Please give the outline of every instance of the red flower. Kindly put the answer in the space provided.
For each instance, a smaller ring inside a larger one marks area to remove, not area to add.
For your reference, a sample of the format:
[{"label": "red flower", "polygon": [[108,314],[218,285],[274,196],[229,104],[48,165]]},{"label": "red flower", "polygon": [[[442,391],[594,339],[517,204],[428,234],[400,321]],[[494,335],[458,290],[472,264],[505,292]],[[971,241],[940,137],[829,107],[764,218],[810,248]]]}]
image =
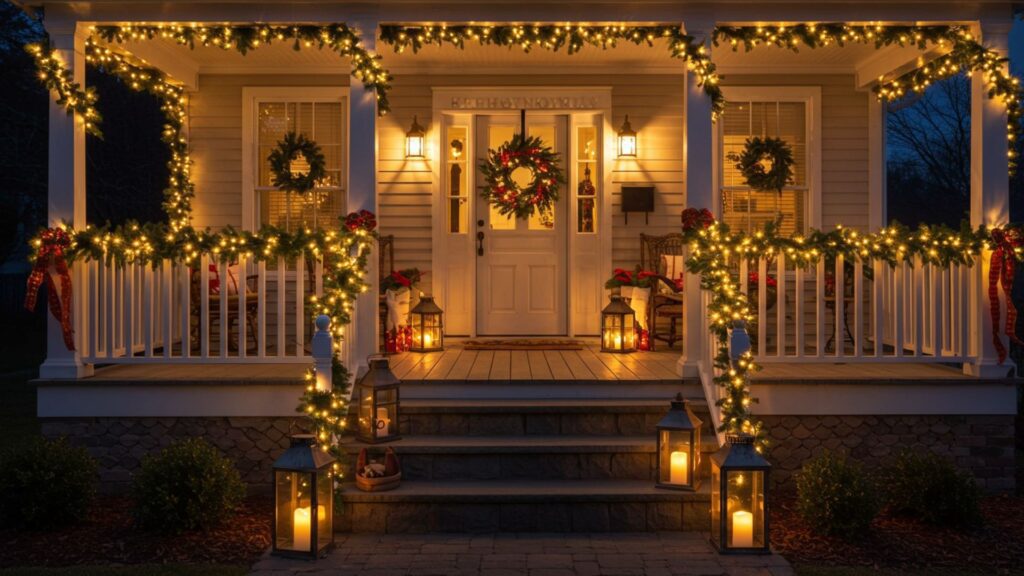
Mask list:
[{"label": "red flower", "polygon": [[687,208],[682,212],[681,219],[684,231],[689,231],[699,228],[709,228],[714,222],[714,217],[710,210],[704,208],[700,209],[692,208]]}]

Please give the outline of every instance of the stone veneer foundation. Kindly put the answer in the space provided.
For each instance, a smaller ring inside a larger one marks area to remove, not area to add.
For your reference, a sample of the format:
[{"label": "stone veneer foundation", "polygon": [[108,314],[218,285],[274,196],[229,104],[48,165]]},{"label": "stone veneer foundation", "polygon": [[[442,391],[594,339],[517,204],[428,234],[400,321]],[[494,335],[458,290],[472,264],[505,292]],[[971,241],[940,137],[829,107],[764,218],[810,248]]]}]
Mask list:
[{"label": "stone veneer foundation", "polygon": [[289,435],[303,431],[304,418],[298,417],[94,417],[90,418],[59,418],[42,420],[42,434],[51,438],[64,436],[74,443],[85,446],[99,464],[101,488],[107,491],[119,491],[127,488],[132,474],[139,468],[142,458],[178,440],[193,437],[203,438],[221,450],[234,461],[244,481],[254,490],[269,489],[271,485],[273,461],[289,446]]},{"label": "stone veneer foundation", "polygon": [[770,443],[768,458],[773,466],[773,475],[778,485],[792,485],[792,475],[800,469],[803,462],[827,450],[841,451],[871,468],[884,465],[903,448],[930,450],[951,459],[961,467],[973,473],[980,487],[990,492],[1011,491],[1015,488],[1015,424],[1013,415],[969,415],[888,415],[884,416],[771,416],[762,418]]}]

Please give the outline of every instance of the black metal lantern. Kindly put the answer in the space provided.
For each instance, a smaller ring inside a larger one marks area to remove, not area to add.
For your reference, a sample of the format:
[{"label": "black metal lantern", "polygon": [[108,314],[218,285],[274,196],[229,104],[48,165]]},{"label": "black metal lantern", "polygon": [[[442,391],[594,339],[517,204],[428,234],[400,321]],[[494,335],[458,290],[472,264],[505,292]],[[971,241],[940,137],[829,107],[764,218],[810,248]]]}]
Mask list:
[{"label": "black metal lantern", "polygon": [[620,295],[612,295],[609,303],[602,311],[601,334],[601,352],[626,353],[635,351],[636,345],[635,320],[635,314],[632,308],[624,301]]},{"label": "black metal lantern", "polygon": [[443,350],[443,311],[435,302],[433,296],[421,296],[419,301],[410,313],[410,322],[412,330],[412,342],[409,350],[415,352],[429,352]]},{"label": "black metal lantern", "polygon": [[424,146],[425,130],[422,126],[418,124],[418,119],[415,115],[411,128],[406,132],[406,158],[423,158],[425,154]]},{"label": "black metal lantern", "polygon": [[745,434],[727,436],[727,443],[711,457],[711,543],[722,553],[769,554],[769,506],[767,490],[771,465],[757,452],[752,436]]},{"label": "black metal lantern", "polygon": [[388,358],[370,358],[368,371],[359,382],[356,391],[356,399],[358,414],[357,439],[367,443],[380,443],[399,439],[399,391],[400,381],[390,369]]},{"label": "black metal lantern", "polygon": [[621,158],[635,158],[637,155],[637,133],[632,127],[627,114],[617,134],[618,146],[618,156]]},{"label": "black metal lantern", "polygon": [[699,475],[702,422],[691,411],[688,400],[683,399],[682,394],[678,394],[672,402],[670,410],[657,424],[657,487],[693,491],[699,488]]},{"label": "black metal lantern", "polygon": [[324,555],[333,545],[333,481],[330,473],[335,460],[324,448],[317,446],[314,435],[297,435],[292,437],[290,447],[274,464],[275,518],[272,527],[272,554],[282,556],[314,560]]}]

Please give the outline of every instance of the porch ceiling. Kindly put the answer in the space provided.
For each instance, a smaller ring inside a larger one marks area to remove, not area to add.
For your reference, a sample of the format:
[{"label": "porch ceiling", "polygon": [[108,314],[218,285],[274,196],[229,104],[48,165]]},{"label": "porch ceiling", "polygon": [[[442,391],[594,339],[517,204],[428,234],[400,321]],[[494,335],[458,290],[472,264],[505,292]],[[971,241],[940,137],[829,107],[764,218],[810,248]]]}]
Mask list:
[{"label": "porch ceiling", "polygon": [[[570,57],[565,51],[553,53],[538,49],[528,53],[516,48],[468,46],[463,50],[448,46],[427,46],[416,55],[411,51],[396,55],[389,46],[378,46],[386,67],[394,74],[431,73],[492,74],[496,72],[541,74],[676,73],[683,71],[682,62],[671,58],[666,47],[657,42],[654,48],[621,43],[616,49],[602,50],[589,47]],[[262,74],[349,73],[349,62],[330,51],[313,49],[293,50],[290,45],[282,44],[261,47],[243,56],[231,50],[209,47],[192,50],[168,40],[158,40],[126,43],[126,49],[160,67],[170,62],[200,74]],[[862,86],[882,72],[893,70],[921,56],[922,52],[914,48],[886,48],[878,50],[867,45],[850,45],[806,50],[797,53],[773,47],[761,48],[748,53],[721,46],[713,50],[713,58],[723,75],[757,73],[818,74],[857,74],[865,78],[857,83]]]}]

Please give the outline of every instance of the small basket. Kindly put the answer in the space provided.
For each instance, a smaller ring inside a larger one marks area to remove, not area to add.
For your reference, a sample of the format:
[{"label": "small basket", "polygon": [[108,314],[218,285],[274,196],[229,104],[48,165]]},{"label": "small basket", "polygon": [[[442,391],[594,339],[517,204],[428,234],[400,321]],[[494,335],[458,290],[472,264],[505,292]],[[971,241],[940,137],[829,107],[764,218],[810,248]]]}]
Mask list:
[{"label": "small basket", "polygon": [[358,489],[369,492],[378,492],[392,490],[396,488],[400,485],[401,476],[401,472],[394,475],[370,478],[359,475],[355,475],[355,482]]}]

